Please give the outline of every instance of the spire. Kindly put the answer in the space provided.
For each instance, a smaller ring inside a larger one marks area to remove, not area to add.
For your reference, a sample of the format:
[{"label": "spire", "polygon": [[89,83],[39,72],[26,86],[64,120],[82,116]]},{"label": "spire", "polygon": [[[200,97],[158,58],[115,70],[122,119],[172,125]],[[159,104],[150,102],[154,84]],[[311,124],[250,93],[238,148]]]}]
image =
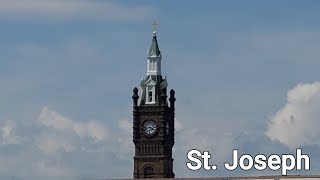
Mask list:
[{"label": "spire", "polygon": [[154,29],[152,42],[148,53],[147,60],[148,58],[147,71],[147,76],[152,75],[156,75],[156,76],[160,75],[161,77],[161,58],[162,60],[161,52],[160,52],[157,40],[156,27],[158,25],[155,21],[152,25],[153,25],[153,31]]},{"label": "spire", "polygon": [[148,56],[159,56],[160,54],[159,46],[158,45],[156,31],[153,32],[153,37],[152,41],[148,54]]},{"label": "spire", "polygon": [[154,21],[152,25],[153,25],[153,37],[151,46],[148,53],[148,56],[158,56],[160,55],[160,51],[158,45],[156,32],[157,28],[158,25],[156,21]]}]

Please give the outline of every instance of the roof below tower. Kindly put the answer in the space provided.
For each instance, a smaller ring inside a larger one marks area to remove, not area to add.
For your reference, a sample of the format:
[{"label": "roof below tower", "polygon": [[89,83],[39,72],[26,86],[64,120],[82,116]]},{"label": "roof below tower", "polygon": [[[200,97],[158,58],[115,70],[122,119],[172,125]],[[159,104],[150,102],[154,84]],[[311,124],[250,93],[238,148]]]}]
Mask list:
[{"label": "roof below tower", "polygon": [[160,52],[157,40],[156,31],[154,31],[153,36],[152,42],[148,53],[148,56],[159,56],[160,54]]}]

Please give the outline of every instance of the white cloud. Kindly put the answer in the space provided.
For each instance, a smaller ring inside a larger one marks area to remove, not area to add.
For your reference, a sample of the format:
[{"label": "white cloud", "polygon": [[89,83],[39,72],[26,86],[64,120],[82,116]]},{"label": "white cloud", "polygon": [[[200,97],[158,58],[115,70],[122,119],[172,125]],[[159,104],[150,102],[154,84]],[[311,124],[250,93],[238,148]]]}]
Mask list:
[{"label": "white cloud", "polygon": [[39,149],[43,152],[47,154],[59,153],[64,152],[71,152],[75,150],[76,150],[77,142],[73,137],[73,139],[69,137],[65,137],[55,134],[41,134],[41,136],[35,137],[35,141],[34,142]]},{"label": "white cloud", "polygon": [[[47,177],[63,177],[74,178],[85,175],[102,178],[107,176],[105,169],[109,162],[105,164],[110,157],[108,155],[112,154],[116,155],[112,163],[119,160],[119,158],[125,159],[129,156],[128,152],[132,152],[133,148],[131,137],[131,126],[129,121],[119,121],[119,129],[113,129],[111,133],[107,125],[94,120],[85,121],[83,122],[77,121],[66,116],[47,107],[43,107],[37,119],[27,122],[30,124],[25,124],[20,121],[7,121],[0,125],[0,162],[9,162],[5,164],[0,164],[0,175],[7,176],[15,175],[24,179],[28,177],[34,179],[35,176],[41,179],[47,179]],[[94,171],[88,168],[82,163],[87,163],[94,167]],[[116,138],[110,138],[112,133]],[[123,139],[120,143],[118,138]]]},{"label": "white cloud", "polygon": [[57,112],[51,110],[47,107],[43,107],[38,119],[39,122],[46,127],[62,132],[74,133],[80,137],[80,138],[84,138],[88,137],[98,141],[108,140],[109,134],[107,128],[103,126],[103,125],[96,121],[91,120],[88,122],[76,122],[68,118],[63,116]]},{"label": "white cloud", "polygon": [[51,19],[62,20],[78,19],[79,18],[83,19],[104,20],[138,20],[150,16],[150,14],[154,13],[154,9],[148,6],[144,6],[126,7],[116,3],[109,1],[81,0],[0,0],[0,18],[33,18],[43,18],[43,17]]},{"label": "white cloud", "polygon": [[319,119],[320,115],[320,82],[313,82],[315,83],[303,84],[301,83],[292,89],[287,93],[287,103],[272,117],[267,130],[266,134],[270,139],[279,141],[287,146],[291,148],[295,148],[302,145],[320,145],[320,131],[319,129],[320,123]]},{"label": "white cloud", "polygon": [[50,108],[47,107],[43,107],[40,114],[38,119],[41,124],[47,127],[48,127],[63,131],[66,130],[73,129],[73,124],[72,120],[65,117],[54,111],[48,109]]},{"label": "white cloud", "polygon": [[1,128],[2,134],[2,138],[4,139],[10,136],[12,131],[13,125],[12,126],[12,121],[7,121],[7,123]]},{"label": "white cloud", "polygon": [[14,131],[16,127],[15,121],[9,120],[5,122],[5,124],[1,127],[0,125],[0,133],[1,137],[0,142],[1,142],[0,144],[6,145],[13,144],[19,144],[23,142],[23,138],[16,135]]},{"label": "white cloud", "polygon": [[64,152],[71,152],[76,150],[89,151],[99,151],[103,150],[110,136],[107,127],[96,121],[91,120],[86,122],[78,122],[64,116],[57,112],[52,110],[47,107],[43,107],[38,118],[38,122],[42,130],[41,135],[34,138],[34,142],[37,147],[42,151],[47,154],[59,153]]},{"label": "white cloud", "polygon": [[118,127],[121,131],[122,130],[117,139],[119,146],[122,147],[116,150],[117,151],[116,153],[120,159],[127,159],[131,155],[133,154],[134,146],[132,140],[132,134],[133,130],[132,127],[132,123],[128,120],[122,120],[118,121]]}]

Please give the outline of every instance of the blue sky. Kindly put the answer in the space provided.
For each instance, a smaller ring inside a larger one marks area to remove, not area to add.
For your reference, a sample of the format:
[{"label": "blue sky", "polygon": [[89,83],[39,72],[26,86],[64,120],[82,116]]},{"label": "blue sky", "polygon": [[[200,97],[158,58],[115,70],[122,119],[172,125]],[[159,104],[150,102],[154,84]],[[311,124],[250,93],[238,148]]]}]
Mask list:
[{"label": "blue sky", "polygon": [[311,155],[311,170],[306,172],[291,172],[291,174],[319,174],[320,133],[319,129],[320,87],[319,83],[320,45],[319,1],[225,1],[132,1],[86,0],[28,0],[20,1],[0,0],[0,32],[1,36],[0,51],[0,136],[0,174],[3,178],[14,176],[24,179],[36,177],[43,177],[55,179],[63,177],[84,178],[88,177],[105,178],[132,178],[133,158],[131,103],[132,87],[139,86],[140,80],[146,75],[146,55],[152,39],[152,20],[158,20],[158,40],[162,55],[162,74],[168,78],[169,88],[176,89],[176,142],[174,152],[176,177],[231,176],[265,174],[281,174],[277,171],[249,172],[236,171],[231,173],[221,170],[209,172],[195,172],[188,170],[185,164],[187,151],[193,148],[211,151],[217,164],[221,164],[230,158],[232,150],[237,148],[243,153],[257,154],[292,153],[296,147],[300,147]]}]

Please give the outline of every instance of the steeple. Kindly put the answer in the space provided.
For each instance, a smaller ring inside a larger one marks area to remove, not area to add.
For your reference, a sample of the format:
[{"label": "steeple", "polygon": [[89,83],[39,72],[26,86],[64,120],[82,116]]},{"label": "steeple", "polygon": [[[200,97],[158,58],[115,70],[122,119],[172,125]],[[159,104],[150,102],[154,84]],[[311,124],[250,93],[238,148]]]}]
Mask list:
[{"label": "steeple", "polygon": [[161,75],[161,60],[162,58],[161,53],[159,49],[157,38],[157,35],[156,28],[158,24],[155,21],[153,24],[154,28],[152,42],[149,50],[148,53],[147,60],[148,58],[147,69],[147,76],[150,75]]},{"label": "steeple", "polygon": [[141,101],[141,105],[160,105],[161,103],[166,104],[167,104],[167,100],[162,102],[160,96],[161,96],[161,92],[162,90],[166,91],[167,86],[167,82],[165,78],[163,79],[161,75],[161,60],[162,58],[161,53],[159,49],[157,38],[156,25],[158,24],[154,23],[154,27],[153,36],[150,48],[147,55],[147,72],[146,76],[141,82],[141,86],[143,90]]},{"label": "steeple", "polygon": [[160,56],[161,53],[160,52],[157,40],[156,31],[153,32],[153,37],[152,41],[148,54],[149,57],[154,56],[152,57],[156,56],[154,57]]}]

